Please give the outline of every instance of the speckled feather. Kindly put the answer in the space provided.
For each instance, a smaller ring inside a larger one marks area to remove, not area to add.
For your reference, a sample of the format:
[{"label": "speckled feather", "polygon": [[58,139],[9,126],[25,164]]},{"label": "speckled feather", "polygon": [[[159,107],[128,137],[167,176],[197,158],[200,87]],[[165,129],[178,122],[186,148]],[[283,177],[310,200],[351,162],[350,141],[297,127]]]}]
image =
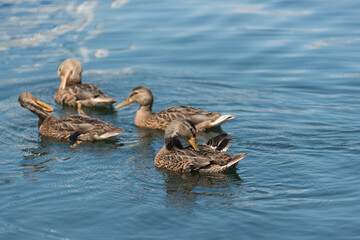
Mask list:
[{"label": "speckled feather", "polygon": [[75,59],[67,59],[61,63],[58,68],[58,74],[61,81],[59,90],[55,94],[54,98],[56,102],[62,105],[77,106],[77,103],[81,103],[82,106],[91,107],[110,107],[117,101],[114,99],[109,97],[105,94],[96,86],[92,84],[82,84],[82,66],[80,62]]},{"label": "speckled feather", "polygon": [[101,120],[82,115],[73,114],[61,119],[55,116],[51,116],[45,119],[42,123],[39,128],[40,134],[44,136],[57,138],[62,139],[68,139],[72,134],[76,133],[80,134],[79,135],[76,140],[102,140],[101,136],[106,134],[117,135],[123,132],[124,130],[120,128],[111,125]]},{"label": "speckled feather", "polygon": [[80,115],[76,114],[70,115],[64,118],[61,118],[54,116],[47,111],[46,108],[50,111],[53,109],[49,106],[43,108],[40,104],[45,105],[39,101],[37,98],[28,93],[21,93],[18,100],[21,106],[31,111],[39,117],[38,127],[41,135],[60,139],[83,140],[100,140],[115,136],[123,132],[123,129],[113,126],[101,120],[89,117],[85,115]]},{"label": "speckled feather", "polygon": [[173,147],[173,149],[169,150],[164,146],[157,155],[155,159],[155,166],[161,168],[165,168],[169,170],[183,172],[190,172],[195,170],[199,170],[202,167],[206,166],[210,164],[210,159],[196,152],[192,149],[188,148],[182,149],[176,148],[178,147]]},{"label": "speckled feather", "polygon": [[152,113],[152,107],[154,99],[152,93],[150,89],[144,86],[138,86],[132,90],[127,99],[126,99],[115,108],[121,107],[133,103],[138,103],[140,107],[136,114],[135,121],[135,125],[139,127],[143,127],[147,128],[165,130],[170,123],[176,119],[187,119],[191,121],[195,124],[198,131],[203,131],[207,129],[219,126],[223,123],[235,117],[231,115],[222,115],[217,112],[211,112],[187,106],[174,106],[160,112]]},{"label": "speckled feather", "polygon": [[[111,99],[105,94],[96,86],[92,84],[75,84],[77,85],[70,86],[62,90],[62,89],[57,91],[54,97],[55,100],[58,104],[71,106],[75,106],[77,105],[77,101],[81,101],[83,106],[89,107],[93,107],[96,106],[96,101],[83,101],[86,100],[100,98],[106,99],[107,98]],[[116,100],[114,99],[110,101],[109,102],[110,105],[116,102]]]},{"label": "speckled feather", "polygon": [[[144,122],[144,127],[155,129],[165,130],[166,128],[173,120],[182,118],[190,120],[196,125],[198,125],[205,122],[209,122],[221,116],[221,114],[216,112],[210,112],[203,110],[187,106],[175,106],[170,108],[169,108],[160,112],[155,113],[149,118]],[[197,129],[201,131],[207,129],[197,126]]]},{"label": "speckled feather", "polygon": [[165,129],[165,144],[155,157],[154,163],[156,167],[163,168],[174,171],[183,172],[190,172],[194,171],[203,172],[223,172],[235,167],[240,160],[247,156],[244,153],[235,155],[230,154],[225,152],[230,144],[230,139],[226,138],[226,134],[219,135],[211,139],[205,144],[199,145],[199,152],[190,147],[183,148],[178,138],[178,137],[187,139],[194,138],[196,134],[189,130],[194,126],[189,120],[175,120]]}]

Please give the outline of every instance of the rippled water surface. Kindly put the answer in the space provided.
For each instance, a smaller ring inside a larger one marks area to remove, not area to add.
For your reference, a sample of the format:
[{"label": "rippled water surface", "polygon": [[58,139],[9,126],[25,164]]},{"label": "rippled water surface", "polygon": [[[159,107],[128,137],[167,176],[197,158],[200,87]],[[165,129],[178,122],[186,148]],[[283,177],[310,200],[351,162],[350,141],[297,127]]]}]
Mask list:
[{"label": "rippled water surface", "polygon": [[[127,0],[105,1],[79,1],[1,0],[0,6],[0,239],[360,239],[360,51],[360,2],[356,0],[334,1],[189,1],[141,1]],[[123,100],[135,86],[145,85],[151,88],[155,97],[154,112],[176,105],[186,105],[236,115],[234,119],[223,125],[222,129],[200,134],[199,143],[223,131],[230,134],[232,141],[229,153],[248,153],[234,171],[225,174],[203,175],[178,174],[156,169],[153,164],[154,157],[163,144],[162,132],[139,129],[133,123],[137,106],[131,105],[118,111],[86,111],[90,115],[126,129],[116,140],[83,144],[72,150],[69,143],[43,138],[38,133],[36,116],[19,106],[17,99],[20,92],[29,92],[55,107],[54,114],[60,116],[75,112],[72,108],[64,109],[54,103],[53,96],[60,84],[56,71],[59,63],[70,56],[83,62],[83,81],[96,84],[109,96]]]}]

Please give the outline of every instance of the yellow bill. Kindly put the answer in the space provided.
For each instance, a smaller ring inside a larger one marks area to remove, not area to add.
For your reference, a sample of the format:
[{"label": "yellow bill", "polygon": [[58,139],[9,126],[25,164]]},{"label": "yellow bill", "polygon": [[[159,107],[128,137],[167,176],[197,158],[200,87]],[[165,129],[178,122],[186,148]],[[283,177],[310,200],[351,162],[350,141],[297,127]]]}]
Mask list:
[{"label": "yellow bill", "polygon": [[66,72],[66,74],[61,76],[61,83],[59,89],[60,90],[61,90],[65,89],[66,83],[69,76],[69,72]]},{"label": "yellow bill", "polygon": [[195,138],[194,137],[188,140],[188,141],[195,151],[199,151],[199,148]]},{"label": "yellow bill", "polygon": [[126,99],[122,102],[115,106],[115,109],[123,107],[133,103],[135,102],[133,101],[128,98]]},{"label": "yellow bill", "polygon": [[38,100],[35,102],[46,111],[48,112],[52,112],[53,111],[53,107],[52,107],[49,105],[45,103]]}]

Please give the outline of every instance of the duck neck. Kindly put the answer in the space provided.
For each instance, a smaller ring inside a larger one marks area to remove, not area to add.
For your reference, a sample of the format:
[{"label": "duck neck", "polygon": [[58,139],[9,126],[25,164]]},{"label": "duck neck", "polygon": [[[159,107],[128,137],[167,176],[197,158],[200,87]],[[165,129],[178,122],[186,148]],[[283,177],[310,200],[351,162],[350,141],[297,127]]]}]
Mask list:
[{"label": "duck neck", "polygon": [[183,147],[179,139],[177,138],[179,137],[166,137],[165,140],[165,145],[168,151],[169,150],[173,149],[173,147],[176,147],[180,149],[183,149]]},{"label": "duck neck", "polygon": [[39,116],[38,127],[39,129],[40,127],[46,118],[41,118],[43,117],[40,118]]},{"label": "duck neck", "polygon": [[46,119],[50,116],[52,115],[41,108],[42,107],[35,105],[37,106],[31,106],[33,107],[29,108],[30,111],[37,115],[39,119],[38,126],[40,126],[43,122]]},{"label": "duck neck", "polygon": [[148,104],[150,105],[141,105],[139,109],[136,114],[135,121],[135,125],[140,126],[144,126],[145,121],[150,117],[152,116],[152,104]]},{"label": "duck neck", "polygon": [[81,80],[80,82],[67,82],[65,88],[74,87],[72,86],[82,85],[82,84]]}]

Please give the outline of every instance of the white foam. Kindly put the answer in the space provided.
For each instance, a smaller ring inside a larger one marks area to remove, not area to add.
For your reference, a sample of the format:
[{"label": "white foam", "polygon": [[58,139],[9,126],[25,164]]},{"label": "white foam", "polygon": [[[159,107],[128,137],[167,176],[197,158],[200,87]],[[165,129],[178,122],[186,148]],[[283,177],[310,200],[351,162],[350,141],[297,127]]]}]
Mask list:
[{"label": "white foam", "polygon": [[87,70],[83,72],[83,75],[91,74],[104,75],[115,75],[126,74],[133,73],[134,69],[130,67],[126,67],[128,68],[119,69],[107,70],[98,70],[94,69],[90,70]]},{"label": "white foam", "polygon": [[[67,24],[60,25],[51,29],[42,32],[31,34],[27,34],[22,38],[15,39],[0,43],[0,50],[6,50],[12,47],[21,47],[38,46],[42,44],[47,42],[51,42],[59,36],[71,31],[77,32],[81,31],[93,21],[94,13],[98,2],[87,1],[76,7],[73,3],[63,6],[49,6],[41,7],[34,9],[20,8],[16,8],[12,10],[15,13],[19,12],[30,13],[46,13],[46,15],[37,19],[35,23],[41,24],[46,23],[50,20],[47,14],[51,14],[59,12],[65,12],[71,16],[65,16],[68,18],[74,18],[74,20]],[[19,25],[21,21],[12,21],[10,25]],[[17,1],[20,2],[25,2],[23,1]]]},{"label": "white foam", "polygon": [[109,56],[109,51],[105,49],[97,49],[94,54],[95,57],[98,58],[104,58]]},{"label": "white foam", "polygon": [[354,42],[358,42],[360,39],[358,38],[335,38],[328,40],[324,40],[316,41],[312,44],[306,45],[305,48],[310,49],[316,49],[326,47],[331,47],[340,46],[346,44],[350,44]]},{"label": "white foam", "polygon": [[90,54],[92,54],[92,51],[85,47],[81,47],[80,49],[79,47],[79,51],[78,49],[80,55],[81,55],[83,59],[82,63],[83,62],[85,63],[90,61]]},{"label": "white foam", "polygon": [[111,8],[120,8],[124,6],[125,4],[129,2],[129,0],[115,0],[113,3],[112,1]]},{"label": "white foam", "polygon": [[235,12],[238,13],[252,14],[265,15],[272,15],[287,16],[291,16],[308,15],[314,13],[311,11],[302,11],[282,10],[264,10],[265,6],[261,4],[240,4],[235,7]]},{"label": "white foam", "polygon": [[25,2],[29,3],[27,2],[35,2],[38,0],[1,0],[2,3],[10,3],[14,4],[14,3],[16,4]]}]

